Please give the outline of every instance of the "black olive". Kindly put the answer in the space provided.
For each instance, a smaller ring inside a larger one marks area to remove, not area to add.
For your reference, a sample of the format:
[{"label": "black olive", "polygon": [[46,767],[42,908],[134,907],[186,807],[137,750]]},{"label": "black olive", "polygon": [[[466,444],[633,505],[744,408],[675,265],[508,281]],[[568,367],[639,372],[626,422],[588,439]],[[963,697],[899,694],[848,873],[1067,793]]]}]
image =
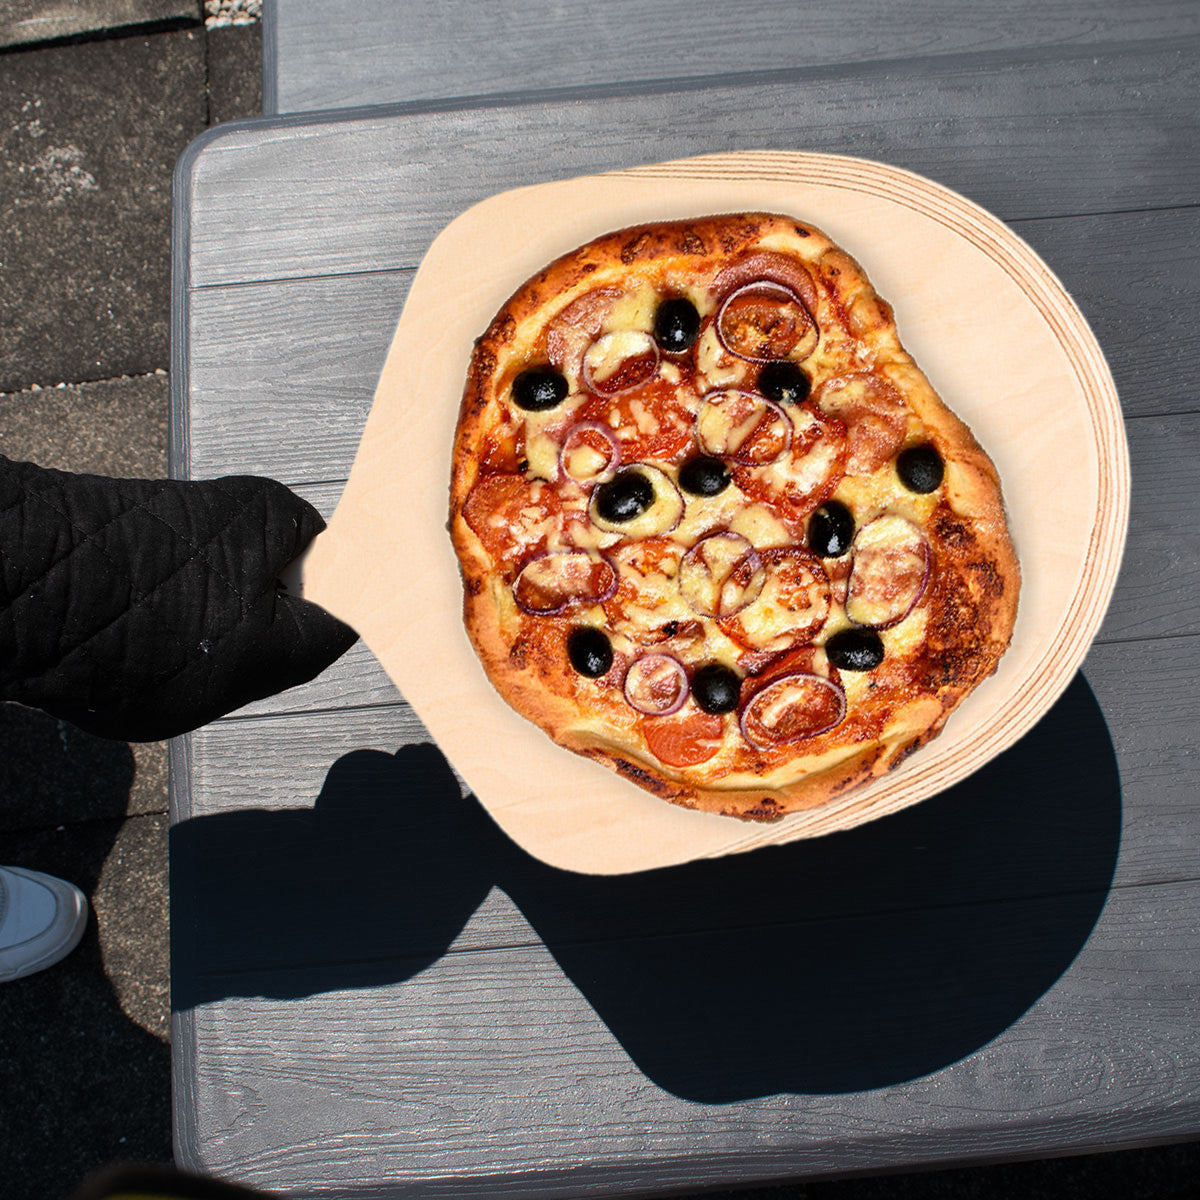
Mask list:
[{"label": "black olive", "polygon": [[759,391],[769,399],[781,404],[798,404],[803,402],[809,394],[811,387],[810,379],[796,363],[788,361],[768,363],[761,371],[759,377]]},{"label": "black olive", "polygon": [[727,464],[719,458],[704,456],[688,460],[681,468],[678,477],[679,486],[684,491],[697,496],[713,496],[718,494],[728,486],[731,476]]},{"label": "black olive", "polygon": [[842,556],[849,550],[855,531],[855,522],[850,510],[842,503],[832,500],[818,507],[810,517],[807,540],[810,550],[820,558],[834,558]]},{"label": "black olive", "polygon": [[664,351],[671,353],[680,353],[690,348],[695,341],[700,327],[700,317],[694,305],[685,298],[674,298],[662,302],[656,311],[654,329],[655,340]]},{"label": "black olive", "polygon": [[554,408],[565,398],[569,390],[567,381],[561,373],[549,367],[534,367],[521,372],[514,380],[512,387],[512,398],[517,407],[527,411],[544,411]]},{"label": "black olive", "polygon": [[897,471],[902,482],[909,490],[919,493],[928,493],[934,491],[941,483],[944,476],[944,463],[939,453],[935,447],[927,443],[904,450],[897,458]]},{"label": "black olive", "polygon": [[829,661],[840,670],[861,672],[872,670],[883,661],[884,649],[879,634],[872,629],[855,627],[844,630],[830,637],[826,642],[824,648]]},{"label": "black olive", "polygon": [[613,652],[608,636],[601,630],[590,626],[579,626],[572,629],[567,639],[567,651],[569,660],[573,668],[580,674],[590,678],[597,678],[606,674],[612,666]]},{"label": "black olive", "polygon": [[613,523],[622,523],[631,521],[646,512],[655,499],[654,489],[650,480],[644,475],[636,471],[625,471],[596,489],[595,505],[597,514],[606,521]]},{"label": "black olive", "polygon": [[696,671],[691,684],[692,692],[697,704],[703,711],[714,714],[726,713],[736,708],[740,697],[740,680],[736,673],[729,668],[719,664],[709,664]]}]

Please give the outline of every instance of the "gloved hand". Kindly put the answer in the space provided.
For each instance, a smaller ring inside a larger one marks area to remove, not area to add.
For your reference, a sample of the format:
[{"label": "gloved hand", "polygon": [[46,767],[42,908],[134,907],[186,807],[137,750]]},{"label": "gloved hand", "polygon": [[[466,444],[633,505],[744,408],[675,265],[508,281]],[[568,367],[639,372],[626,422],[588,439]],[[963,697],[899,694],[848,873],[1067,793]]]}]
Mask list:
[{"label": "gloved hand", "polygon": [[0,458],[0,698],[39,708],[95,734],[128,741],[158,740],[191,730],[245,704],[312,679],[355,643],[354,631],[318,607],[285,593],[277,579],[325,525],[316,510],[277,481],[255,477],[232,477],[202,482],[130,480],[71,474]]}]

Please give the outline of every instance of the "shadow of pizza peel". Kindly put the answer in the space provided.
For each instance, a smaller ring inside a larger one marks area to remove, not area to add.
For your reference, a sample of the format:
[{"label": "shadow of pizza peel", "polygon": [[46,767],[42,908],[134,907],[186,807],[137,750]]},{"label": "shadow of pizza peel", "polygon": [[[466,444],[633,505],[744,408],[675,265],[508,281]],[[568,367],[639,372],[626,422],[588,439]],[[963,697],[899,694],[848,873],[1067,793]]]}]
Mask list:
[{"label": "shadow of pizza peel", "polygon": [[183,821],[172,832],[173,998],[179,1010],[233,996],[298,997],[330,989],[379,986],[410,978],[442,955],[493,886],[508,894],[637,1066],[659,1086],[686,1099],[717,1104],[774,1093],[835,1093],[887,1086],[937,1071],[1003,1033],[1049,989],[1084,945],[1104,904],[1115,868],[1121,828],[1120,782],[1115,754],[1100,707],[1081,674],[1049,713],[1022,741],[957,787],[891,817],[824,838],[627,876],[585,876],[550,868],[526,855],[498,830],[472,796],[464,798],[445,760],[432,745],[405,746],[394,756],[371,750],[353,751],[333,764],[313,809],[231,812]]}]

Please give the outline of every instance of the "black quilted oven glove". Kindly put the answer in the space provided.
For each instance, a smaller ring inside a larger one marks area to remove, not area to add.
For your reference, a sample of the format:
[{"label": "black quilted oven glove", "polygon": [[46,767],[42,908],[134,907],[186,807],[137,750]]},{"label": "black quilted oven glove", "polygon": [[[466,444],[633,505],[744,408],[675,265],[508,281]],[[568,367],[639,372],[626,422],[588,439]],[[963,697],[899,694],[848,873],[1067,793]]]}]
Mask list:
[{"label": "black quilted oven glove", "polygon": [[324,526],[318,512],[280,483],[259,477],[232,477],[203,482],[126,480],[66,473],[0,458],[0,698],[39,708],[95,734],[128,741],[159,740],[191,730],[244,704],[311,680],[355,643],[356,633],[318,607],[283,592],[278,576]]}]

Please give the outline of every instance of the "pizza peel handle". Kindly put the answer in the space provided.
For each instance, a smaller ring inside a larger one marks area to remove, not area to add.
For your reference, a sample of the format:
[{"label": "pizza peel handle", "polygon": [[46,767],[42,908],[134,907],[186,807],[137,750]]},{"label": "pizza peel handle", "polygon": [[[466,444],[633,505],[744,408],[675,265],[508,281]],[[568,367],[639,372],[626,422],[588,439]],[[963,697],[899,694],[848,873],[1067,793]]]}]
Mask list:
[{"label": "pizza peel handle", "polygon": [[[354,627],[493,819],[526,851],[557,867],[603,875],[650,869],[846,829],[900,809],[953,785],[1015,742],[1052,705],[1073,677],[1103,616],[1120,565],[1129,505],[1128,453],[1112,376],[1081,314],[1044,263],[997,219],[941,185],[889,166],[840,156],[774,152],[717,155],[524,188],[489,198],[461,215],[434,240],[414,279],[393,340],[349,480],[333,518],[295,570],[303,595]],[[762,825],[690,811],[661,802],[607,769],[561,749],[507,706],[491,686],[463,629],[461,577],[447,530],[450,475],[459,405],[473,344],[509,296],[547,263],[605,231],[650,221],[754,210],[801,214],[851,253],[894,309],[902,341],[955,412],[970,426],[998,467],[1024,577],[1016,631],[998,672],[963,703],[941,736],[888,776],[822,807]],[[1001,319],[1005,345],[1021,347],[1020,369],[981,381],[978,363],[992,357]],[[1071,507],[1051,532],[1039,518],[1048,480],[1055,480],[1055,505]],[[1081,448],[1070,466],[1059,461],[1063,443]],[[1051,413],[1042,402],[1048,392],[1059,398]]]}]

